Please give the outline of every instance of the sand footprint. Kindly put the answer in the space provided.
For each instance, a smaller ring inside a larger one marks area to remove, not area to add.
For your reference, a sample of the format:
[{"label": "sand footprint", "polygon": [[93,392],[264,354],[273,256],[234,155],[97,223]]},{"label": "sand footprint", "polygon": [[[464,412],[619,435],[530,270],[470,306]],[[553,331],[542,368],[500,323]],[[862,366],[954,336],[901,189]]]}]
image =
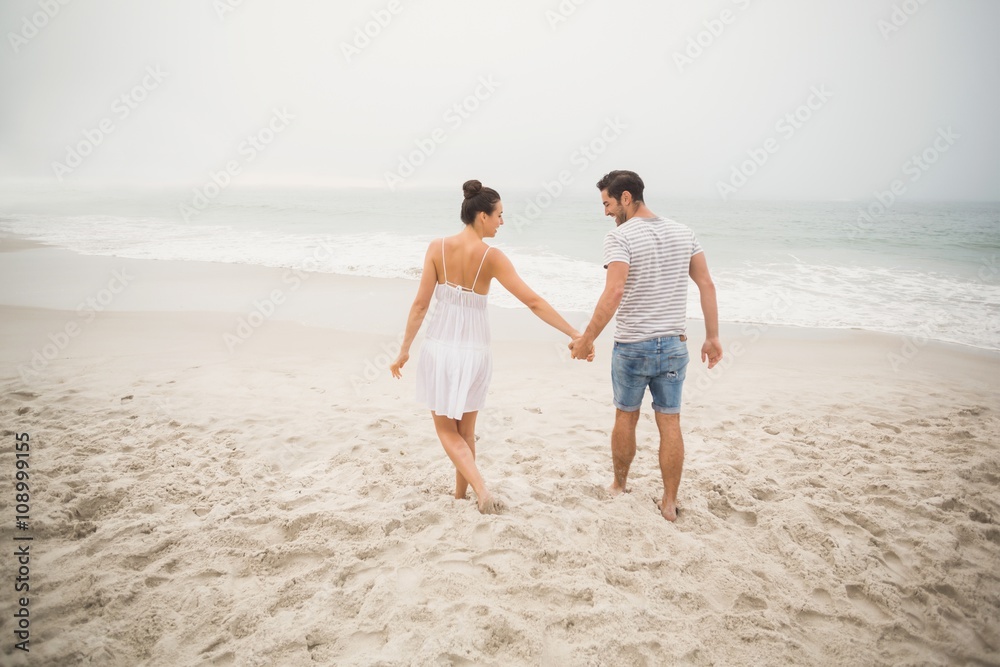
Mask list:
[{"label": "sand footprint", "polygon": [[469,659],[454,653],[443,653],[439,655],[435,664],[442,665],[448,665],[452,667],[474,667],[477,663]]},{"label": "sand footprint", "polygon": [[745,594],[741,594],[733,604],[734,611],[741,612],[755,612],[765,610],[769,607],[765,600]]},{"label": "sand footprint", "polygon": [[896,426],[889,424],[881,422],[872,422],[871,425],[881,429],[890,430],[898,434],[903,430]]},{"label": "sand footprint", "polygon": [[473,531],[471,539],[471,545],[481,552],[492,548],[494,542],[490,523],[484,523],[477,526]]},{"label": "sand footprint", "polygon": [[895,552],[889,550],[882,553],[882,561],[885,565],[887,569],[898,577],[905,577],[907,573],[906,568],[902,560]]},{"label": "sand footprint", "polygon": [[854,512],[846,511],[842,515],[867,532],[876,537],[882,537],[886,532],[878,525],[861,514]]},{"label": "sand footprint", "polygon": [[816,626],[826,628],[830,622],[830,615],[810,609],[803,609],[796,614],[796,619],[800,624],[808,626]]},{"label": "sand footprint", "polygon": [[883,621],[889,618],[887,615],[871,597],[865,592],[862,586],[856,585],[845,585],[847,596],[854,606],[857,611],[864,617],[869,620],[876,621]]},{"label": "sand footprint", "polygon": [[757,500],[764,502],[768,502],[773,500],[780,494],[777,490],[765,486],[762,486],[751,489],[751,495]]},{"label": "sand footprint", "polygon": [[992,524],[994,523],[992,515],[986,513],[982,511],[974,509],[969,512],[969,518],[973,521],[979,523],[988,524]]},{"label": "sand footprint", "polygon": [[833,599],[830,593],[826,589],[820,588],[815,588],[812,593],[811,598],[817,607],[826,607],[828,608],[833,606]]},{"label": "sand footprint", "polygon": [[10,396],[24,400],[28,400],[29,401],[39,397],[39,395],[29,391],[21,390],[23,391],[18,391],[12,392],[8,395]]},{"label": "sand footprint", "polygon": [[397,519],[391,519],[383,528],[386,536],[388,536],[394,531],[402,526],[402,522]]},{"label": "sand footprint", "polygon": [[402,567],[396,569],[396,585],[398,592],[402,594],[411,593],[418,591],[423,580],[423,575],[421,571],[417,569],[408,567]]},{"label": "sand footprint", "polygon": [[752,527],[757,525],[757,514],[751,511],[741,511],[732,507],[728,500],[724,497],[719,496],[712,498],[708,501],[708,509],[712,514],[725,521]]}]

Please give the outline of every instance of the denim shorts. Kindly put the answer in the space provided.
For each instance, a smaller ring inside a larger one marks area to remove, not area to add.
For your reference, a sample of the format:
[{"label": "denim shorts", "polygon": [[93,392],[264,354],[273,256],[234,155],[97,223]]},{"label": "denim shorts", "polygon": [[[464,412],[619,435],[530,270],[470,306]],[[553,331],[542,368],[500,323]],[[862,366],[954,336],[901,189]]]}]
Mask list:
[{"label": "denim shorts", "polygon": [[614,405],[623,412],[633,412],[640,409],[648,385],[653,400],[652,407],[655,412],[666,414],[680,414],[680,409],[683,383],[689,358],[686,344],[677,336],[668,336],[632,343],[615,342],[611,362]]}]

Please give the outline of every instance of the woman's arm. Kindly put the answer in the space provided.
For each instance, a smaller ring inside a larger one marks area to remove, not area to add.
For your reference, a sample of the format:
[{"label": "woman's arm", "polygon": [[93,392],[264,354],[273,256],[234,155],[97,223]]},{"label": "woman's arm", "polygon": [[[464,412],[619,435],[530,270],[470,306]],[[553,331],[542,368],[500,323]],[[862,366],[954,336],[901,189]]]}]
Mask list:
[{"label": "woman's arm", "polygon": [[429,246],[425,256],[421,277],[416,296],[410,309],[406,328],[399,355],[396,360],[390,367],[390,371],[395,378],[401,378],[400,370],[409,358],[409,349],[419,329],[428,310],[437,280],[436,270],[432,258],[432,251],[436,245],[433,241]]},{"label": "woman's arm", "polygon": [[551,305],[529,287],[517,273],[512,263],[507,256],[496,248],[491,255],[494,266],[494,277],[516,298],[529,308],[532,312],[546,323],[572,338],[579,337],[579,332],[568,323]]}]

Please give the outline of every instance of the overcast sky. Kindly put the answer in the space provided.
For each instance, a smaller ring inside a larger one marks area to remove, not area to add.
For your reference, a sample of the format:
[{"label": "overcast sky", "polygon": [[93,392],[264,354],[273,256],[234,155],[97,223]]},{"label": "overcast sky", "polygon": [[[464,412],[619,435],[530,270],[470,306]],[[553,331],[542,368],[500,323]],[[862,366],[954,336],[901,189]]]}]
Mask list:
[{"label": "overcast sky", "polygon": [[635,169],[665,196],[810,199],[865,200],[901,181],[909,199],[1000,200],[1000,6],[998,0],[617,0],[384,0],[349,2],[312,0],[73,0],[4,0],[0,6],[0,180],[60,182],[70,185],[198,185],[230,166],[239,185],[363,185],[381,188],[452,187],[471,176],[502,189],[536,188],[561,178],[568,188],[589,190],[598,176],[613,168]]}]

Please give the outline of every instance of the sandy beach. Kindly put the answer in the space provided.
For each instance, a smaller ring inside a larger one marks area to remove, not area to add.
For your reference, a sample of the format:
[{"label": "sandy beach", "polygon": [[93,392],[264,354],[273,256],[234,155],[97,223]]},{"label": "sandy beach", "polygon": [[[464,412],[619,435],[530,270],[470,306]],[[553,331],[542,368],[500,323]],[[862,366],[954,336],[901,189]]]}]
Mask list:
[{"label": "sandy beach", "polygon": [[[3,418],[0,538],[9,554],[30,535],[30,654],[16,649],[15,557],[4,557],[0,662],[6,665],[611,665],[1000,665],[1000,354],[887,334],[727,324],[722,333],[727,359],[711,373],[697,360],[704,325],[691,319],[689,368],[682,419],[687,455],[676,525],[662,520],[654,504],[662,488],[656,461],[656,431],[646,399],[629,493],[610,500],[610,329],[601,337],[593,364],[570,361],[562,337],[523,311],[492,309],[495,370],[487,407],[479,417],[478,461],[487,481],[506,501],[506,513],[483,517],[471,501],[450,498],[454,475],[426,412],[413,399],[414,360],[396,382],[387,372],[417,283],[221,264],[132,260],[79,255],[7,237],[0,244],[0,408]],[[30,516],[26,530],[15,528],[15,443],[19,434],[30,436]]]}]

